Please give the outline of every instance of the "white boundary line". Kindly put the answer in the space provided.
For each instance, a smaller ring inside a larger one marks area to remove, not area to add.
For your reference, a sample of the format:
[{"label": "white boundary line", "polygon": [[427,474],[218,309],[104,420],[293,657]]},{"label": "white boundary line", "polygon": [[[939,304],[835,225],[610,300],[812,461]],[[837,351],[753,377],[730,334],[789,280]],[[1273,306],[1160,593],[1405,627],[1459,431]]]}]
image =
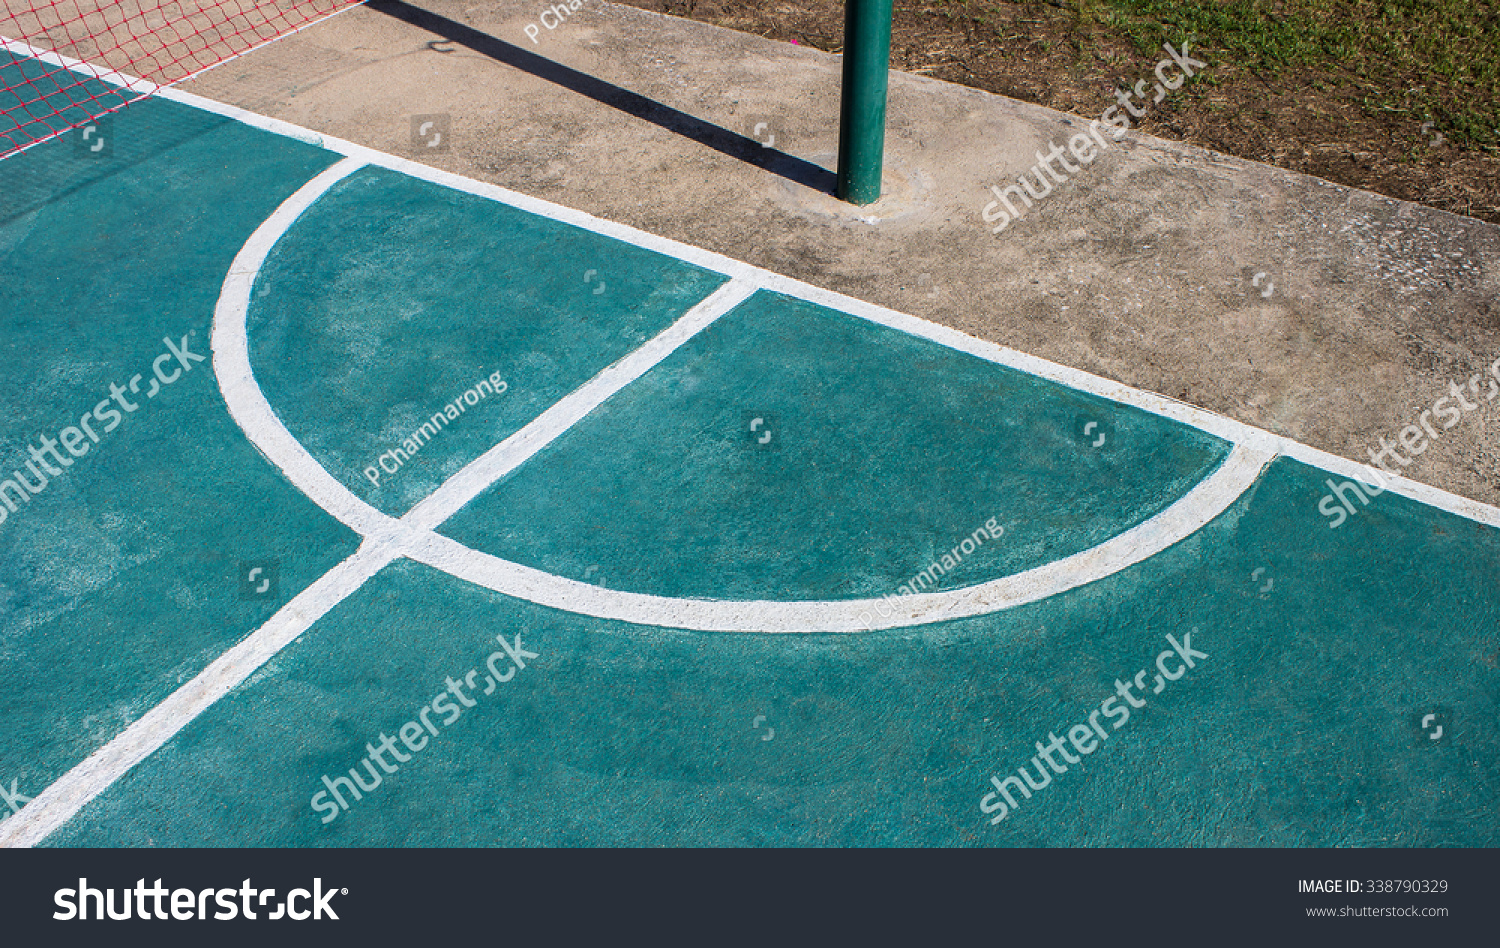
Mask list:
[{"label": "white boundary line", "polygon": [[24,42],[0,35],[0,48],[12,53],[34,59],[75,72],[114,85],[121,86],[142,95],[154,95],[166,88],[146,79],[137,77],[30,45]]},{"label": "white boundary line", "polygon": [[[280,135],[315,144],[347,156],[294,194],[251,237],[226,278],[219,308],[243,294],[246,311],[255,273],[280,235],[330,186],[368,163],[493,200],[722,273],[732,280],[667,330],[660,354],[625,368],[623,360],[559,403],[524,429],[467,466],[399,521],[373,510],[331,477],[281,425],[250,374],[243,312],[239,313],[239,333],[221,332],[218,312],[214,332],[215,364],[226,399],[236,397],[230,412],[287,459],[292,469],[272,459],[304,490],[347,494],[340,511],[364,524],[361,550],[303,591],[267,623],[53,784],[0,827],[0,846],[31,846],[41,841],[359,587],[401,554],[492,589],[585,614],[675,626],[744,629],[751,610],[757,631],[789,631],[812,608],[825,631],[851,631],[850,618],[861,627],[885,628],[986,613],[1049,596],[1141,561],[1195,530],[1239,497],[1279,453],[1341,475],[1362,478],[1363,466],[1189,405],[1004,348],[916,318],[802,283],[716,254],[499,188],[453,175],[179,91],[158,88],[157,94]],[[477,553],[430,530],[496,480],[758,288],[785,293],[1198,428],[1235,444],[1226,462],[1176,503],[1149,520],[1087,551],[1012,576],[952,592],[903,597],[891,617],[853,615],[876,600],[811,603],[671,600],[600,589]],[[1387,489],[1459,515],[1500,527],[1500,510],[1396,476]]]},{"label": "white boundary line", "polygon": [[882,611],[883,600],[784,601],[684,599],[610,590],[553,575],[476,551],[434,532],[445,520],[729,310],[746,300],[758,287],[750,280],[733,278],[641,348],[607,368],[509,438],[463,468],[399,520],[380,513],[332,476],[283,425],[253,376],[246,325],[255,281],[269,253],[309,207],[339,182],[366,165],[358,156],[342,159],[300,188],[254,231],[232,263],[216,309],[212,336],[213,366],[227,407],[246,437],[310,499],[367,540],[397,547],[408,557],[498,592],[574,613],[676,629],[778,633],[849,632],[906,626],[987,613],[1044,598],[1101,578],[1151,556],[1202,528],[1246,491],[1276,454],[1263,446],[1238,444],[1216,470],[1164,511],[1090,549],[1026,571],[968,587],[903,597],[889,614]]},{"label": "white boundary line", "polygon": [[[159,93],[162,87],[148,80],[131,76],[35,47],[0,35],[0,49],[73,71],[135,93],[136,97],[147,96]],[[78,125],[74,124],[62,129],[49,130],[48,134],[5,152],[2,160],[9,159],[67,133]],[[134,102],[134,97],[100,113],[107,114],[114,112]],[[77,103],[73,103],[72,107],[84,108]]]},{"label": "white boundary line", "polygon": [[[174,88],[155,87],[154,95],[228,118],[258,129],[320,147],[380,167],[503,203],[545,218],[569,224],[775,291],[837,310],[1083,391],[1187,424],[1231,442],[1269,450],[1347,478],[1371,482],[1367,466],[1159,394],[1148,392],[966,335],[962,332],[795,280],[734,259],[496,186],[437,169]],[[1500,509],[1397,475],[1384,475],[1390,491],[1462,517],[1500,528]],[[0,45],[35,54],[123,85],[141,80],[51,53],[41,53],[24,44],[0,36]]]},{"label": "white boundary line", "polygon": [[[308,29],[349,10],[364,4],[365,0],[356,0],[337,10],[267,39],[177,79],[164,86],[149,80],[102,67],[0,35],[0,48],[84,74],[108,83],[122,86],[142,96],[158,95],[169,86],[195,79],[214,69]],[[3,158],[9,158],[61,135],[87,122],[78,122],[4,153]],[[132,99],[99,114],[108,114],[120,110],[137,100]],[[73,103],[73,107],[83,107],[77,103]]]},{"label": "white boundary line", "polygon": [[83,806],[166,743],[185,726],[245,680],[278,652],[397,557],[397,550],[368,543],[281,608],[265,625],[223,654],[200,673],[40,793],[21,810],[0,823],[0,847],[30,847],[36,845],[74,816]]}]

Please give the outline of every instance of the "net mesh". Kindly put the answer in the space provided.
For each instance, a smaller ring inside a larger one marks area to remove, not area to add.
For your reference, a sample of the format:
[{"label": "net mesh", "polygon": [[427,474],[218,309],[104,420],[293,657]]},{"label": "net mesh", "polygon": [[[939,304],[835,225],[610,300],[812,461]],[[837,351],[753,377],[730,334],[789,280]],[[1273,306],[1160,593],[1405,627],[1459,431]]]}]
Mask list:
[{"label": "net mesh", "polygon": [[0,0],[0,158],[117,110],[160,87],[176,83],[348,7],[360,0]]}]

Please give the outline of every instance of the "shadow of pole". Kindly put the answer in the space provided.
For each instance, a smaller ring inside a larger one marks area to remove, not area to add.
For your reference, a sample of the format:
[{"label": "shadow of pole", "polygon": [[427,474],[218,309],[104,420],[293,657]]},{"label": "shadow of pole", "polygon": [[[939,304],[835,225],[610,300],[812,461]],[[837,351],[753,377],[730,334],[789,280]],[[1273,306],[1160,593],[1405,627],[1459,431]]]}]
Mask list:
[{"label": "shadow of pole", "polygon": [[725,154],[809,188],[830,195],[835,193],[836,175],[829,170],[640,95],[538,55],[463,24],[397,0],[369,0],[367,7],[463,46],[475,52],[531,74]]}]

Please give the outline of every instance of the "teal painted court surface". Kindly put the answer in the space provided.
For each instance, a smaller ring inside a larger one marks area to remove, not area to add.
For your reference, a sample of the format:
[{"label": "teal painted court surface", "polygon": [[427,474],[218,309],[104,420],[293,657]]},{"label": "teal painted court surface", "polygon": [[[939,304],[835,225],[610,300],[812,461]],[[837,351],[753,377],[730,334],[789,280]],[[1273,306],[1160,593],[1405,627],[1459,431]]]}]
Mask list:
[{"label": "teal painted court surface", "polygon": [[[277,209],[346,154],[167,98],[149,98],[110,118],[108,154],[84,153],[67,134],[0,163],[0,476],[32,484],[0,526],[0,785],[33,800],[0,825],[0,838],[40,812],[63,814],[33,843],[60,846],[827,845],[974,846],[1494,846],[1500,838],[1500,529],[1389,490],[1332,530],[1317,504],[1342,476],[1281,453],[1218,511],[1157,554],[1017,605],[869,631],[771,631],[751,605],[736,632],[596,617],[629,593],[670,617],[718,600],[820,605],[893,596],[925,573],[924,593],[958,591],[1043,570],[1165,516],[1233,460],[1227,436],[873,320],[855,306],[762,285],[676,344],[437,525],[435,532],[539,585],[536,596],[508,595],[402,554],[332,599],[327,611],[115,777],[90,784],[80,765],[155,726],[150,713],[312,598],[369,539],[328,510],[231,411],[210,341],[233,261]],[[328,186],[270,247],[249,291],[245,326],[254,385],[330,486],[391,519],[421,517],[423,500],[694,314],[735,281],[698,257],[369,163]],[[999,823],[996,784],[1024,767],[1031,784]],[[82,455],[28,453],[89,419]],[[1031,769],[1055,733],[1061,768]]]}]

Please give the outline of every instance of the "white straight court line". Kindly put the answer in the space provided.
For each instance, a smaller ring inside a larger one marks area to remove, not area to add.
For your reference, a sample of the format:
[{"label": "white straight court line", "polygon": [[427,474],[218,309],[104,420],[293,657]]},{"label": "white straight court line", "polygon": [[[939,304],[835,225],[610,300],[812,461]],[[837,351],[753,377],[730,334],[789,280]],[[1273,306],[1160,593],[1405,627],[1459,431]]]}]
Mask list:
[{"label": "white straight court line", "polygon": [[399,555],[396,549],[368,543],[281,608],[265,625],[220,656],[200,673],[40,793],[19,811],[0,823],[0,847],[28,847],[35,846],[76,814],[83,806],[166,743],[196,717],[248,678],[253,672]]},{"label": "white straight court line", "polygon": [[[1253,445],[1348,478],[1372,483],[1367,466],[1154,392],[1149,392],[967,335],[956,330],[796,280],[722,255],[503,188],[443,171],[178,89],[155,86],[153,95],[241,122],[248,126],[323,148],[380,167],[503,203],[548,219],[566,223],[735,278],[751,281],[764,288],[821,305],[1080,390],[1181,422],[1237,444]],[[1383,475],[1391,492],[1465,518],[1500,528],[1500,509],[1399,475]],[[146,81],[28,46],[0,35],[0,43],[19,52],[60,63],[122,86]]]},{"label": "white straight court line", "polygon": [[154,95],[166,88],[144,78],[136,77],[105,67],[86,62],[0,35],[0,47],[6,51],[70,70],[107,83],[123,87],[142,95]]},{"label": "white straight court line", "polygon": [[666,330],[549,408],[533,422],[463,468],[403,516],[402,523],[423,531],[433,530],[493,484],[557,438],[610,397],[640,377],[721,316],[745,301],[757,290],[753,284],[734,278],[703,300]]},{"label": "white straight court line", "polygon": [[755,291],[755,286],[731,279],[644,345],[605,369],[505,441],[466,466],[399,521],[371,507],[333,478],[285,428],[254,379],[248,351],[247,321],[250,296],[258,272],[270,250],[303,213],[329,189],[364,165],[351,157],[331,166],[293,194],[253,233],[230,266],[216,310],[212,336],[213,369],[232,418],[249,435],[253,444],[304,493],[364,538],[360,549],[298,595],[261,627],[210,664],[202,672],[40,793],[9,819],[0,822],[0,847],[30,847],[39,843],[293,641],[408,548],[418,546],[427,532],[419,525],[429,518],[441,522],[496,480],[545,447],[599,405],[646,372]]},{"label": "white straight court line", "polygon": [[[141,97],[159,93],[162,87],[148,80],[131,76],[35,47],[0,35],[0,49],[73,71],[108,84],[119,86]],[[8,159],[54,139],[78,126],[70,125],[61,129],[53,130],[23,145],[4,152],[4,159]],[[106,114],[117,111],[136,100],[133,98],[100,114]],[[76,103],[69,107],[84,108]]]},{"label": "white straight court line", "polygon": [[[1362,466],[1203,410],[969,337],[956,331],[808,285],[721,256],[495,187],[455,176],[175,90],[160,90],[158,94],[274,133],[319,145],[356,160],[338,163],[295,195],[256,232],[284,231],[326,189],[367,162],[484,197],[723,273],[734,281],[698,306],[717,299],[725,312],[759,286],[855,315],[965,352],[1196,427],[1234,443],[1234,450],[1217,470],[1166,511],[1092,549],[1020,574],[948,593],[903,597],[903,611],[888,618],[856,616],[859,627],[883,628],[984,613],[1045,597],[1139,562],[1190,532],[1242,494],[1279,452],[1356,479],[1362,477]],[[493,589],[586,614],[659,624],[662,614],[658,598],[605,590],[478,554],[430,529],[546,443],[542,428],[555,438],[585,414],[589,399],[565,400],[533,422],[537,431],[524,430],[473,462],[400,521],[392,519],[361,502],[321,468],[270,412],[270,421],[250,397],[265,401],[251,374],[237,369],[220,376],[225,395],[244,396],[236,421],[247,420],[294,469],[309,462],[321,472],[299,470],[298,488],[349,494],[339,509],[370,530],[359,552],[304,591],[262,627],[0,825],[0,845],[32,845],[43,840],[92,800],[400,554]],[[754,627],[762,632],[769,617],[779,626],[803,621],[792,611],[816,606],[826,631],[849,631],[850,609],[873,605],[875,600],[822,603],[765,603],[665,600],[682,620],[708,628],[743,629],[748,606],[758,610]],[[1391,491],[1500,527],[1500,510],[1400,478],[1391,478]],[[243,294],[246,308],[254,275],[276,238],[256,244],[254,235],[227,276],[222,301]],[[225,363],[248,361],[248,340],[224,339]],[[219,314],[215,315],[215,369],[219,372]],[[638,376],[619,369],[614,380],[621,387]],[[601,384],[593,395],[601,400],[619,389]],[[677,345],[693,335],[684,327]]]},{"label": "white straight court line", "polygon": [[[330,13],[290,30],[283,32],[163,85],[37,47],[0,35],[0,48],[74,71],[105,82],[127,88],[141,96],[158,95],[169,86],[195,79],[221,66],[308,29],[364,3],[366,0],[358,0]],[[8,158],[58,137],[75,128],[88,124],[86,120],[54,131],[23,146],[5,152],[4,158]],[[107,114],[121,110],[137,100],[133,99],[100,113]],[[74,102],[71,107],[84,107]]]},{"label": "white straight court line", "polygon": [[644,346],[603,371],[517,433],[467,465],[398,521],[373,508],[331,475],[284,426],[256,382],[249,356],[248,313],[255,281],[268,254],[307,209],[337,183],[364,166],[362,158],[349,157],[333,165],[298,190],[255,230],[230,266],[215,314],[212,345],[215,372],[229,412],[251,443],[315,503],[369,540],[399,548],[410,558],[498,592],[578,614],[693,631],[747,631],[777,633],[851,632],[913,625],[992,612],[1053,595],[1096,580],[1151,556],[1201,528],[1239,498],[1276,454],[1265,446],[1238,444],[1216,470],[1166,510],[1090,549],[1020,573],[963,588],[903,597],[889,614],[878,599],[807,601],[684,599],[610,590],[543,572],[476,551],[433,531],[466,504],[755,291],[756,284],[735,277]]}]

